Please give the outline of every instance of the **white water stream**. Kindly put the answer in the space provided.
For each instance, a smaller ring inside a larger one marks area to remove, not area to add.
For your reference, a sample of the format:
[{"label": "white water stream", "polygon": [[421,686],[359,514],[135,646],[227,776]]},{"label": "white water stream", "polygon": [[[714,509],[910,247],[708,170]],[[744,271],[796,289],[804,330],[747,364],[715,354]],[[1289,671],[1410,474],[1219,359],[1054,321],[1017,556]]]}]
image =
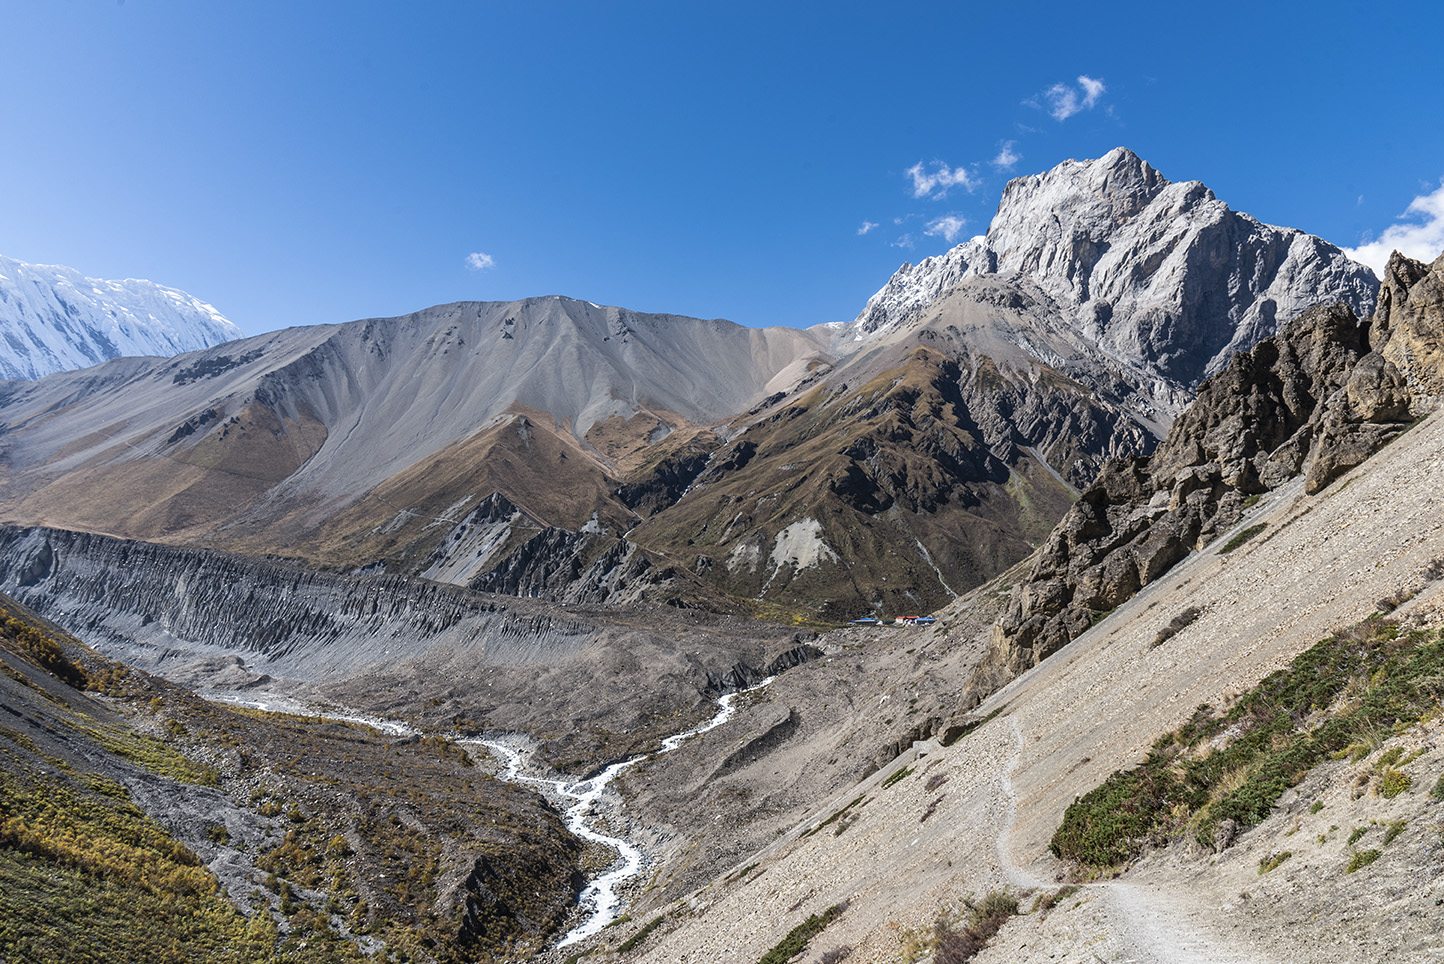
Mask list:
[{"label": "white water stream", "polygon": [[[522,771],[525,762],[520,752],[505,741],[494,739],[458,740],[458,743],[483,745],[504,763],[502,779],[539,787],[555,796],[574,802],[564,812],[567,827],[575,835],[617,850],[619,860],[605,873],[591,881],[581,893],[578,903],[586,915],[585,920],[566,934],[556,946],[563,947],[596,934],[617,918],[621,900],[618,890],[622,883],[638,876],[643,868],[644,856],[639,848],[628,840],[602,833],[589,824],[593,807],[611,781],[628,768],[647,758],[645,753],[610,765],[598,774],[584,780],[526,775]],[[766,685],[773,680],[769,677],[750,689],[720,697],[718,712],[709,720],[693,728],[663,739],[659,753],[672,752],[688,739],[716,728],[729,720],[735,712],[734,701],[738,695]]]},{"label": "white water stream", "polygon": [[204,699],[271,712],[276,712],[363,725],[392,736],[406,736],[419,735],[420,731],[405,722],[347,711],[321,710],[313,706],[294,699],[265,693],[265,699],[219,691],[200,691],[196,694]]},{"label": "white water stream", "polygon": [[[630,841],[599,832],[590,824],[591,810],[610,782],[628,768],[647,758],[646,752],[610,765],[590,778],[579,780],[569,777],[541,777],[522,773],[527,762],[520,751],[503,739],[456,739],[458,744],[483,746],[505,764],[500,777],[506,781],[532,785],[553,797],[572,801],[565,811],[566,826],[575,835],[616,850],[620,861],[587,885],[578,900],[587,918],[564,936],[557,946],[565,946],[596,934],[617,918],[621,901],[619,885],[641,874],[645,855]],[[226,692],[202,693],[203,698],[262,710],[296,714],[369,726],[390,735],[408,736],[420,733],[405,722],[347,712],[321,711],[300,701],[268,694],[263,699]],[[770,684],[771,676],[750,688],[720,697],[718,712],[707,721],[689,730],[664,738],[659,753],[672,752],[688,739],[709,731],[728,721],[735,714],[735,697]]]}]

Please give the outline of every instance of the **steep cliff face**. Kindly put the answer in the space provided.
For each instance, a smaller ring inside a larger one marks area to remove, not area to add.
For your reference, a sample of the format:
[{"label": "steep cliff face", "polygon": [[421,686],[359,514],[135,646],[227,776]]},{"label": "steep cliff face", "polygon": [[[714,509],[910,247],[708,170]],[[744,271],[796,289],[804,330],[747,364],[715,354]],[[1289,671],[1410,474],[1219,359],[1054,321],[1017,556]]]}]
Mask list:
[{"label": "steep cliff face", "polygon": [[1304,492],[1312,495],[1366,459],[1418,417],[1438,405],[1444,306],[1439,296],[1444,256],[1429,267],[1396,254],[1390,261],[1378,310],[1370,321],[1359,321],[1347,304],[1315,307],[1250,352],[1237,354],[1224,371],[1201,386],[1196,402],[1179,418],[1153,456],[1111,461],[1050,535],[1017,599],[995,627],[989,655],[975,675],[963,702],[970,704],[1057,650],[1184,557],[1238,523],[1251,499],[1302,475]]},{"label": "steep cliff face", "polygon": [[250,683],[265,675],[307,680],[341,676],[414,658],[441,644],[459,644],[497,661],[551,661],[576,652],[595,641],[601,629],[586,620],[419,579],[396,576],[343,576],[299,569],[233,555],[168,547],[59,530],[0,527],[0,584],[38,611],[61,614],[87,641],[148,670],[186,659],[234,657],[233,682]]},{"label": "steep cliff face", "polygon": [[1411,394],[1420,399],[1438,400],[1444,393],[1444,254],[1429,265],[1396,254],[1388,262],[1371,335],[1371,343],[1382,357],[1393,364],[1405,375]]}]

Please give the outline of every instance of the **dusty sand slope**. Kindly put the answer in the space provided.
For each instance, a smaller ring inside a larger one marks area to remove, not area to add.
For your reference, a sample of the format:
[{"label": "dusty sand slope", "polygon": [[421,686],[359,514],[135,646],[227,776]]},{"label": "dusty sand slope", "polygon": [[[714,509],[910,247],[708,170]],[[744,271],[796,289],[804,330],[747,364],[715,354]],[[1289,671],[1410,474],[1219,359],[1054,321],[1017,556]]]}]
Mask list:
[{"label": "dusty sand slope", "polygon": [[[850,947],[849,961],[908,961],[909,934],[929,928],[941,908],[994,887],[1049,885],[1066,869],[1047,853],[1047,842],[1066,805],[1115,770],[1135,762],[1156,736],[1178,725],[1202,702],[1218,702],[1249,687],[1332,629],[1367,616],[1382,596],[1421,583],[1420,570],[1444,553],[1444,416],[1435,415],[1316,497],[1290,486],[1267,497],[1240,525],[1268,524],[1263,533],[1225,557],[1216,544],[1191,557],[1053,658],[993,696],[979,710],[1001,714],[950,749],[933,749],[891,786],[882,786],[903,760],[833,801],[755,860],[756,868],[719,879],[678,904],[633,956],[642,961],[755,961],[800,921],[846,899],[850,905],[797,959],[815,962],[831,949]],[[1364,811],[1339,789],[1347,767],[1341,764],[1285,797],[1276,815],[1219,858],[1160,854],[1116,882],[1085,889],[1050,915],[1014,919],[979,961],[1123,960],[1146,962],[1436,960],[1444,932],[1434,901],[1443,897],[1436,837],[1416,813],[1431,806],[1421,791]],[[1301,859],[1298,872],[1259,878],[1257,856],[1292,826],[1329,839],[1329,831],[1304,820],[1366,823],[1409,809],[1415,814],[1396,868],[1377,874],[1342,875],[1335,856]],[[1148,648],[1161,626],[1189,605],[1203,607],[1199,619],[1159,648]],[[1416,764],[1432,775],[1442,765],[1433,732],[1415,736],[1432,750]],[[1331,807],[1314,816],[1297,805],[1304,793],[1321,794]],[[1426,612],[1439,603],[1438,582],[1408,608]],[[863,801],[810,836],[799,836],[859,796]]]}]

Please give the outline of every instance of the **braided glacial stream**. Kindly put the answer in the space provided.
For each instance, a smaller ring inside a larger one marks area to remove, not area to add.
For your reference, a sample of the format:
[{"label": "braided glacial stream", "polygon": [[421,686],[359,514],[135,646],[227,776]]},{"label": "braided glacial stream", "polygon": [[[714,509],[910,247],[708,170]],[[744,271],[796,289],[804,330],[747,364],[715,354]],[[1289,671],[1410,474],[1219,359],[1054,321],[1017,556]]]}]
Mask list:
[{"label": "braided glacial stream", "polygon": [[[522,772],[526,762],[516,748],[503,740],[485,738],[457,741],[461,744],[482,745],[504,763],[501,779],[538,788],[547,796],[571,802],[565,811],[566,825],[572,834],[616,850],[619,858],[603,873],[588,883],[578,899],[586,919],[564,935],[556,946],[561,947],[580,941],[599,932],[616,919],[621,905],[620,886],[642,873],[645,861],[642,851],[630,841],[600,832],[591,824],[593,807],[610,783],[621,773],[650,756],[644,753],[610,765],[594,776],[579,780],[568,777],[547,777],[528,775]],[[719,711],[705,723],[663,739],[659,753],[672,752],[690,738],[709,731],[728,721],[735,713],[734,702],[737,696],[765,686],[773,680],[769,677],[751,688],[719,697]]]}]

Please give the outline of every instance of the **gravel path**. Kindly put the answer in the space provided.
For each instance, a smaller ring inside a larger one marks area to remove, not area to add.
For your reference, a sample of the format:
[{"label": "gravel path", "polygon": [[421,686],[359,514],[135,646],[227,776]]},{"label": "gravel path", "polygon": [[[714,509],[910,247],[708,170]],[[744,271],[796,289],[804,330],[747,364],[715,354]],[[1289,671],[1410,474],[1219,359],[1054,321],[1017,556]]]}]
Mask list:
[{"label": "gravel path", "polygon": [[[1121,881],[1083,884],[1079,899],[1092,905],[1086,916],[1085,939],[1062,942],[1056,934],[1049,942],[1049,961],[1086,960],[1114,960],[1144,964],[1269,964],[1271,959],[1259,955],[1256,948],[1238,947],[1231,938],[1208,934],[1194,924],[1189,906],[1175,895],[1155,887]],[[1023,734],[1015,717],[1005,720],[1015,742],[1015,750],[999,780],[1007,804],[1005,820],[996,841],[1000,864],[1010,884],[1018,890],[1045,890],[1058,886],[1053,880],[1043,880],[1034,869],[1020,865],[1012,856],[1012,839],[1018,799],[1011,779],[1023,745]],[[1026,939],[1019,947],[1007,949],[1007,941],[1000,941],[993,956],[1017,961],[1016,951],[1027,951]]]}]

